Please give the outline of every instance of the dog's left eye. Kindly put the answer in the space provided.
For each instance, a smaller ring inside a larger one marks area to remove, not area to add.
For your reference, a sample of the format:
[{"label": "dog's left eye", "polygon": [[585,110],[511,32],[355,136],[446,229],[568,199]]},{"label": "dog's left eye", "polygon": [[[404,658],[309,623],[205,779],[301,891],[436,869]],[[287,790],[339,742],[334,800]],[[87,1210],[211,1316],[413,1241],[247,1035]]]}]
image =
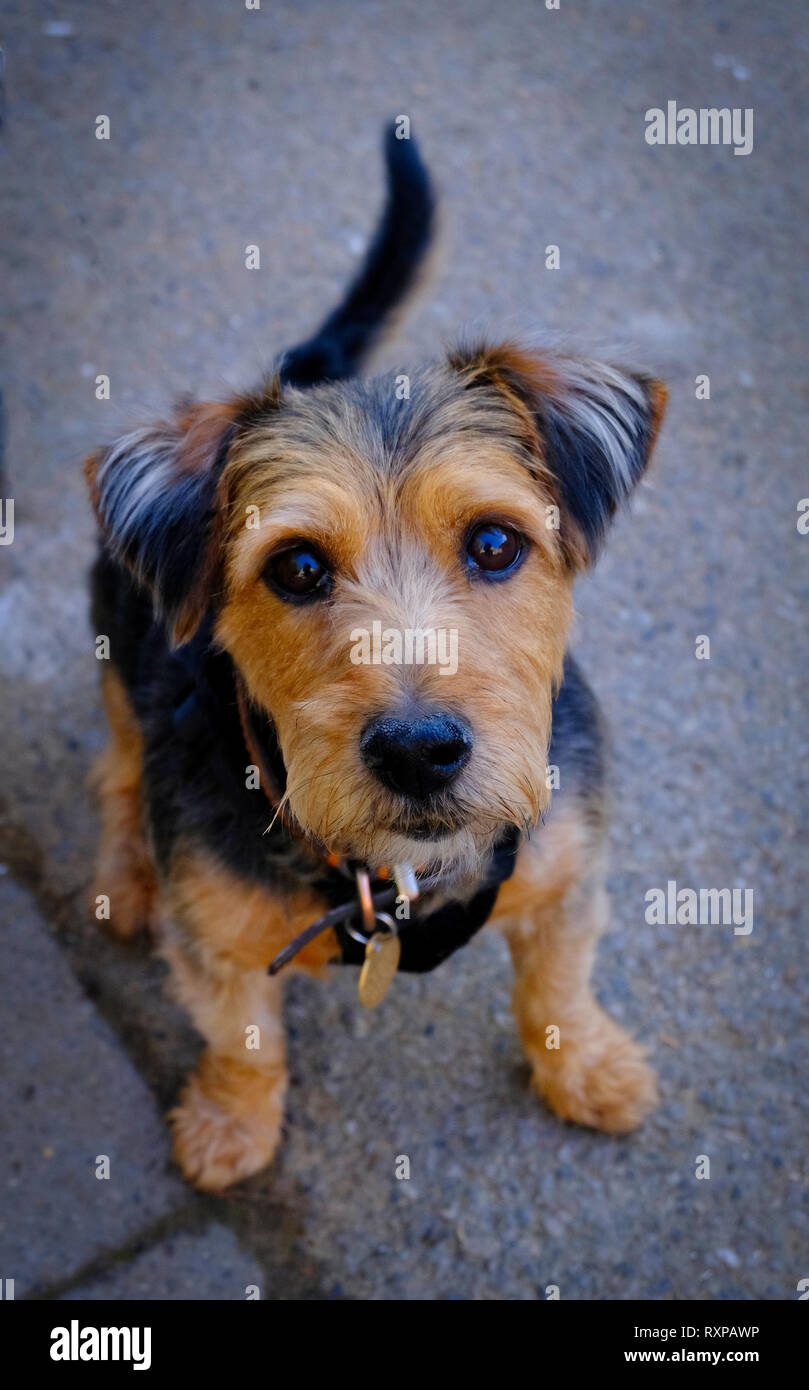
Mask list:
[{"label": "dog's left eye", "polygon": [[485,523],[476,527],[469,537],[466,546],[467,565],[470,569],[483,571],[488,574],[502,574],[514,568],[522,556],[524,548],[522,539],[517,532],[510,528],[494,523]]},{"label": "dog's left eye", "polygon": [[263,577],[266,583],[282,597],[291,601],[302,601],[327,597],[332,587],[332,576],[323,561],[311,546],[300,544],[271,557],[264,568]]}]

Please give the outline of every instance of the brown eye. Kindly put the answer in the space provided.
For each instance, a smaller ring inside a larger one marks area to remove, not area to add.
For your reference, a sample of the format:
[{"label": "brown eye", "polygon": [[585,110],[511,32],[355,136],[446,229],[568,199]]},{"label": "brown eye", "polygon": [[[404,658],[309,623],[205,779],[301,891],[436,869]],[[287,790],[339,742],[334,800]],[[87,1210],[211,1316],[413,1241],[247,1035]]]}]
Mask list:
[{"label": "brown eye", "polygon": [[466,548],[467,564],[469,569],[482,571],[487,574],[502,574],[516,566],[523,553],[524,547],[522,539],[513,529],[494,523],[486,523],[476,527],[469,537]]},{"label": "brown eye", "polygon": [[332,587],[332,576],[314,548],[304,543],[292,547],[270,558],[263,572],[264,581],[282,597],[291,601],[303,601],[327,597]]}]

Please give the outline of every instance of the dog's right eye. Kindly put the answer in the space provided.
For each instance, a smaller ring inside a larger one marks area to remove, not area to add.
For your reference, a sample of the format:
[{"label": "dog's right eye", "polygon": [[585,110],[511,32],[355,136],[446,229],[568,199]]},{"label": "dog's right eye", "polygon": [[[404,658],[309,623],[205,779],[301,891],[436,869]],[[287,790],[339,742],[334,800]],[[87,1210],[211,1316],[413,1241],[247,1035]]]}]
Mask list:
[{"label": "dog's right eye", "polygon": [[271,557],[265,566],[262,576],[266,584],[287,601],[300,602],[328,597],[333,585],[333,577],[314,548],[303,543],[289,548]]}]

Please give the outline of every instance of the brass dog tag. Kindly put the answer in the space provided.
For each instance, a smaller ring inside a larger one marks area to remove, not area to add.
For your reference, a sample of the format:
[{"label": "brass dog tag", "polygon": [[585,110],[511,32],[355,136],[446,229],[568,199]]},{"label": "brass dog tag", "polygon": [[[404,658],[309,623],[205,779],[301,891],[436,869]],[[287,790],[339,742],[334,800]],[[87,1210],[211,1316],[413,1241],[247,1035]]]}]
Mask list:
[{"label": "brass dog tag", "polygon": [[401,943],[395,932],[377,932],[368,939],[365,949],[365,958],[360,972],[358,990],[359,1002],[368,1009],[378,1006],[388,991],[398,968],[401,952]]}]

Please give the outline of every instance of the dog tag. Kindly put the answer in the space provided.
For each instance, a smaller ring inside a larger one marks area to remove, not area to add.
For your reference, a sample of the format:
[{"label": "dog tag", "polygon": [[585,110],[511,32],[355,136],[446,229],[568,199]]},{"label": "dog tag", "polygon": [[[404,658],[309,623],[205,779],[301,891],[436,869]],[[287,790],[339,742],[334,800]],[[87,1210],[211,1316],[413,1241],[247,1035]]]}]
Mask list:
[{"label": "dog tag", "polygon": [[365,1008],[374,1008],[378,1006],[388,991],[398,968],[401,952],[401,945],[398,935],[392,931],[377,932],[368,939],[365,949],[365,958],[360,972],[358,989],[359,1001]]}]

